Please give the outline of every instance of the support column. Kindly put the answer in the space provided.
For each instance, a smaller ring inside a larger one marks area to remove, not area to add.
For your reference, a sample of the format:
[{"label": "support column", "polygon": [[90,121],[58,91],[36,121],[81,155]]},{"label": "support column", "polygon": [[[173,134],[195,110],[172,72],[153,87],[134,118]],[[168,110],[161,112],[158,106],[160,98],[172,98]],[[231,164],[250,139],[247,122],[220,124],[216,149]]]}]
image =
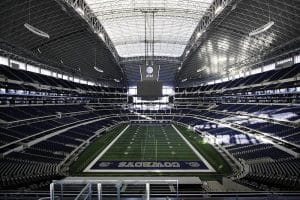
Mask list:
[{"label": "support column", "polygon": [[61,200],[63,200],[63,184],[61,182],[60,186],[61,192]]},{"label": "support column", "polygon": [[122,183],[118,183],[114,186],[116,186],[117,192],[117,200],[120,200],[121,199],[120,196]]},{"label": "support column", "polygon": [[102,198],[102,185],[103,184],[99,183],[97,185],[97,192],[98,200],[101,200]]},{"label": "support column", "polygon": [[89,198],[89,200],[92,200],[92,184],[90,183],[88,188],[89,192],[88,196]]},{"label": "support column", "polygon": [[150,183],[146,183],[146,194],[145,197],[146,195],[146,200],[150,200]]},{"label": "support column", "polygon": [[51,183],[50,186],[50,200],[54,200],[54,183]]}]

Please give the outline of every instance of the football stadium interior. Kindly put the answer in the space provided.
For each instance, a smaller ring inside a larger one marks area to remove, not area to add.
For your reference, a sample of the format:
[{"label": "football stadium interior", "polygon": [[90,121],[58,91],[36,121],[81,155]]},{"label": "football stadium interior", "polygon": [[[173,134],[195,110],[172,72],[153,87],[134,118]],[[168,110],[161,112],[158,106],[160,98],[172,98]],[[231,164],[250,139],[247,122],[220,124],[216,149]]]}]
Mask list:
[{"label": "football stadium interior", "polygon": [[300,0],[0,0],[0,199],[11,200],[80,200],[163,200],[240,199],[258,200],[262,199],[295,200],[300,199]]}]

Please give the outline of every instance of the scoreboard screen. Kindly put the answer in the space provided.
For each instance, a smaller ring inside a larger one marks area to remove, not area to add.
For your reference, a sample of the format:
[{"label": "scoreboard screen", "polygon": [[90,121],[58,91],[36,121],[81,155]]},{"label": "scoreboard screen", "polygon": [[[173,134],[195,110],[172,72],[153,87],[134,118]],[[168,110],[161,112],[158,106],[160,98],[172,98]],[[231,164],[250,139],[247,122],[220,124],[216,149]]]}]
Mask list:
[{"label": "scoreboard screen", "polygon": [[162,95],[162,82],[160,81],[152,81],[146,80],[148,81],[139,81],[137,84],[137,96],[142,97],[161,97]]}]

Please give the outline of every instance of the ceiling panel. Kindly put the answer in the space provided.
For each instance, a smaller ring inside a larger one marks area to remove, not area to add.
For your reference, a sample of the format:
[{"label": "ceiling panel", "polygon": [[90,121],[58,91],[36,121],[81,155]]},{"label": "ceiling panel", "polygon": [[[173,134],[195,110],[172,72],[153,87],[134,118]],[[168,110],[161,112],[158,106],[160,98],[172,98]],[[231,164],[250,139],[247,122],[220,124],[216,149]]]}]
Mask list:
[{"label": "ceiling panel", "polygon": [[145,32],[145,23],[148,31],[153,25],[153,15],[144,13],[154,11],[154,28],[155,52],[156,56],[180,57],[183,53],[184,49],[197,25],[205,12],[214,0],[121,0],[117,1],[107,0],[100,1],[96,0],[85,0],[85,1],[104,27],[107,33],[117,50],[120,57],[126,57],[143,56],[145,51],[145,34],[148,39],[154,37],[147,31]]},{"label": "ceiling panel", "polygon": [[[67,70],[77,76],[82,76],[87,79],[98,80],[107,79],[105,80],[122,79],[122,73],[118,65],[109,51],[99,37],[91,30],[89,26],[74,10],[62,2],[58,3],[54,0],[13,0],[0,0],[0,39],[8,43],[13,47],[18,48],[19,52],[26,51],[27,55],[32,54],[32,58],[35,59],[38,57],[39,62],[43,62],[61,70]],[[28,23],[49,34],[50,38],[45,38],[35,35],[24,27],[24,23]],[[104,73],[99,73],[94,68],[96,62],[97,67],[103,69]]]},{"label": "ceiling panel", "polygon": [[[213,22],[199,40],[200,40],[199,47],[188,56],[184,62],[182,68],[177,75],[177,83],[182,85],[181,80],[187,79],[191,82],[197,80],[208,81],[213,78],[217,78],[229,74],[240,73],[253,63],[261,62],[267,59],[281,54],[297,48],[300,40],[300,1],[296,0],[283,1],[275,0],[236,0],[221,13]],[[250,32],[271,21],[276,22],[270,29],[260,34],[253,36],[249,36]]]}]

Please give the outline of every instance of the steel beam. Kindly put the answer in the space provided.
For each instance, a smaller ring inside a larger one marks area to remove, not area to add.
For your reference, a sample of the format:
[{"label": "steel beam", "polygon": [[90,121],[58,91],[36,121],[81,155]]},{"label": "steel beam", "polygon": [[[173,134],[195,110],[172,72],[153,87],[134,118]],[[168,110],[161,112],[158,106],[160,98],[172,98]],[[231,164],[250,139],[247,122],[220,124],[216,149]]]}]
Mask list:
[{"label": "steel beam", "polygon": [[209,25],[216,19],[219,14],[216,14],[216,11],[219,6],[222,6],[224,11],[225,7],[232,3],[233,0],[215,0],[209,8],[207,12],[203,17],[198,24],[189,41],[183,53],[182,58],[184,60],[189,56],[192,51],[198,48],[201,43],[201,35],[199,38],[198,33],[205,32]]},{"label": "steel beam", "polygon": [[100,37],[100,38],[105,44],[112,54],[116,61],[118,63],[120,58],[119,55],[107,33],[95,14],[93,12],[88,6],[85,2],[84,0],[59,0],[66,3],[72,8],[76,11],[77,8],[80,8],[84,14],[80,16],[90,25],[90,27],[93,29],[94,33],[99,35],[100,33],[103,34],[103,37],[98,36]]},{"label": "steel beam", "polygon": [[[173,63],[179,63],[183,62],[177,57],[173,57],[161,56],[154,56],[154,60],[159,61],[165,61]],[[133,57],[121,58],[119,64],[123,64],[133,62],[143,61],[146,58],[143,56],[136,56],[138,57]]]}]

